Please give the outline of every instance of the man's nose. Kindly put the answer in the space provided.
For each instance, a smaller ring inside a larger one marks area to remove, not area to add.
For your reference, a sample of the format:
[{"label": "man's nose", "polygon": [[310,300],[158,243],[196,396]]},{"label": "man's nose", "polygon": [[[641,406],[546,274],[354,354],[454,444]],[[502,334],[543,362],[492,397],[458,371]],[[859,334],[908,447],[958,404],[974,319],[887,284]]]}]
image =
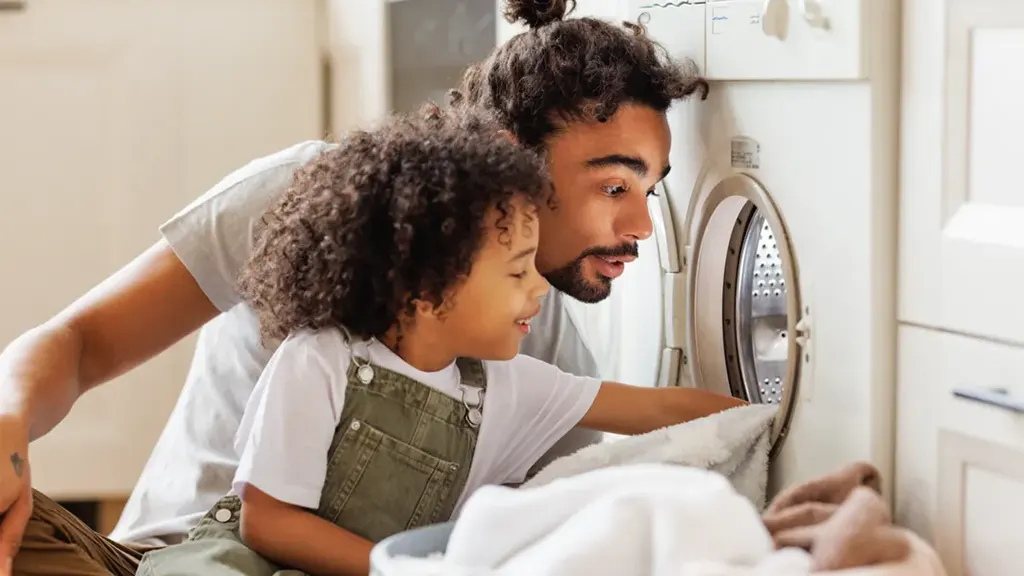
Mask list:
[{"label": "man's nose", "polygon": [[646,196],[638,196],[629,199],[621,205],[621,211],[617,220],[616,234],[621,238],[633,240],[643,240],[649,238],[653,232],[653,225],[648,207]]}]

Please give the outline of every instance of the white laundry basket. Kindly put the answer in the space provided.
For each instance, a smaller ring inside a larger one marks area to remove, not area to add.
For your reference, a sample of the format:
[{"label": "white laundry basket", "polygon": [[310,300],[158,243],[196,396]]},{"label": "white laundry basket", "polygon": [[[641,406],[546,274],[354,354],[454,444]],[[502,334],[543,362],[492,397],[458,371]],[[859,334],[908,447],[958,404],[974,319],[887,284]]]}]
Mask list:
[{"label": "white laundry basket", "polygon": [[389,570],[392,559],[402,556],[420,558],[424,558],[437,553],[444,553],[451,533],[455,524],[450,522],[442,524],[431,525],[396,534],[379,542],[372,548],[370,560],[370,576],[394,576]]}]

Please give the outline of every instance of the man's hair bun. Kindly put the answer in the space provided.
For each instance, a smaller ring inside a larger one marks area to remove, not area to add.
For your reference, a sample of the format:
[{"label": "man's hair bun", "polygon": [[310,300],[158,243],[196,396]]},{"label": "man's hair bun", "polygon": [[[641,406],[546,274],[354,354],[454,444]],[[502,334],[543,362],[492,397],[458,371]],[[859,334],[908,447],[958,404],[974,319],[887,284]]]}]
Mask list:
[{"label": "man's hair bun", "polygon": [[503,14],[510,23],[522,22],[531,29],[536,29],[548,24],[562,20],[574,9],[576,4],[575,0],[506,0]]}]

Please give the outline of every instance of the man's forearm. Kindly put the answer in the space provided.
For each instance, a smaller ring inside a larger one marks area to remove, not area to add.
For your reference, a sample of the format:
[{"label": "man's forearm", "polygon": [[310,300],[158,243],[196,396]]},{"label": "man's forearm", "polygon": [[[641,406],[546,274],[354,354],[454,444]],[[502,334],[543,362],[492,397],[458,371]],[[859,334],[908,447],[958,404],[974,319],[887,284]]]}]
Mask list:
[{"label": "man's forearm", "polygon": [[6,347],[0,355],[0,417],[17,418],[25,423],[31,441],[46,434],[64,418],[81,392],[78,376],[78,365],[81,349],[81,340],[71,329],[55,324],[44,324],[23,334]]},{"label": "man's forearm", "polygon": [[25,420],[32,440],[44,435],[63,419],[81,394],[128,371],[158,354],[196,330],[220,313],[166,242],[160,241],[130,263],[82,296],[48,322],[24,334],[0,354],[0,416]]}]

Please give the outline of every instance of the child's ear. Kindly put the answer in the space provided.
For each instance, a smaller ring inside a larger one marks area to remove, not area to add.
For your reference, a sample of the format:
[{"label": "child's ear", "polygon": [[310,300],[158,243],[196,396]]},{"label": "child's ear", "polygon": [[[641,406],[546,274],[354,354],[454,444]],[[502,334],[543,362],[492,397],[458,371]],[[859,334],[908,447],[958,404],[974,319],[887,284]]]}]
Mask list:
[{"label": "child's ear", "polygon": [[417,316],[434,316],[437,307],[428,299],[421,299],[423,298],[414,300],[415,311]]},{"label": "child's ear", "polygon": [[414,300],[415,312],[416,318],[429,318],[433,320],[443,320],[448,307],[447,302],[443,302],[436,304],[429,298],[423,298]]},{"label": "child's ear", "polygon": [[447,291],[444,297],[440,300],[435,296],[424,293],[420,297],[413,300],[415,315],[417,318],[424,317],[429,317],[430,319],[444,321],[446,315],[453,306],[452,295],[452,291]]}]

